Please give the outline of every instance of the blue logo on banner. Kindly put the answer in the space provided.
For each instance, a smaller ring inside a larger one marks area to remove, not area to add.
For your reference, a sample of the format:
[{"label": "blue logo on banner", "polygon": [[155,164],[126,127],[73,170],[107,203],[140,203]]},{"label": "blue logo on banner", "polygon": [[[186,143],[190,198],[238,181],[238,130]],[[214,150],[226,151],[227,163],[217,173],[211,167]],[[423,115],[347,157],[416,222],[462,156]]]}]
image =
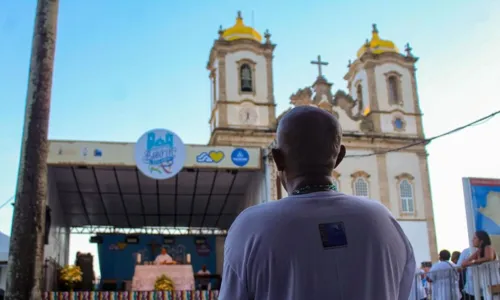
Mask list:
[{"label": "blue logo on banner", "polygon": [[95,149],[94,152],[94,156],[97,157],[102,157],[102,151],[99,149]]},{"label": "blue logo on banner", "polygon": [[232,151],[231,158],[232,162],[237,166],[242,167],[248,164],[249,160],[249,154],[245,149],[241,148],[238,148]]},{"label": "blue logo on banner", "polygon": [[207,256],[209,255],[211,250],[210,246],[207,241],[206,237],[195,237],[194,242],[196,246],[196,250],[199,256]]},{"label": "blue logo on banner", "polygon": [[135,146],[135,161],[138,168],[144,175],[150,178],[158,180],[162,180],[171,178],[181,171],[183,167],[186,155],[185,146],[180,138],[174,133],[164,129],[155,129],[147,132],[140,137]]}]

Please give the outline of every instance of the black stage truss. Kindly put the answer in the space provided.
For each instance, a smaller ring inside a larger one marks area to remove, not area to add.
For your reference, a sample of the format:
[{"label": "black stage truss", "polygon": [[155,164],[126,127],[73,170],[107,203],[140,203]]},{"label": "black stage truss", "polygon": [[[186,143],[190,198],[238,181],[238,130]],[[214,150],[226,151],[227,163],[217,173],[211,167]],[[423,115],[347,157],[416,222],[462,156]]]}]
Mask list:
[{"label": "black stage truss", "polygon": [[57,166],[49,166],[49,173],[51,182],[50,197],[57,195],[66,222],[73,233],[79,233],[150,232],[170,234],[195,234],[202,231],[206,234],[225,234],[237,215],[245,206],[245,194],[253,177],[261,175],[258,171],[206,169],[185,169],[171,179],[159,181],[148,178],[135,168],[112,166]]},{"label": "black stage truss", "polygon": [[157,227],[128,228],[119,228],[107,226],[86,226],[82,227],[75,227],[71,228],[71,234],[125,234],[129,235],[138,234],[142,234],[163,235],[168,236],[191,235],[212,235],[223,236],[227,235],[227,230],[220,229],[216,228],[179,228]]}]

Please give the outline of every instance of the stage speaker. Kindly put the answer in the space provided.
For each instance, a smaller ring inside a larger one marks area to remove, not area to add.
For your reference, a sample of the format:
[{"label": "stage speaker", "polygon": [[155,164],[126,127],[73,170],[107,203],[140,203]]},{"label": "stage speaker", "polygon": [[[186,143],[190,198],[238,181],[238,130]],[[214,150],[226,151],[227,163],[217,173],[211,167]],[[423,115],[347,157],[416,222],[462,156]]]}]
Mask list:
[{"label": "stage speaker", "polygon": [[139,242],[139,237],[135,235],[130,235],[126,237],[125,242],[128,244],[138,244]]},{"label": "stage speaker", "polygon": [[93,256],[89,253],[85,254],[79,253],[77,256],[76,261],[76,265],[79,266],[83,274],[82,275],[82,281],[78,284],[80,289],[84,291],[88,291],[92,290],[93,286],[94,277],[93,260]]}]

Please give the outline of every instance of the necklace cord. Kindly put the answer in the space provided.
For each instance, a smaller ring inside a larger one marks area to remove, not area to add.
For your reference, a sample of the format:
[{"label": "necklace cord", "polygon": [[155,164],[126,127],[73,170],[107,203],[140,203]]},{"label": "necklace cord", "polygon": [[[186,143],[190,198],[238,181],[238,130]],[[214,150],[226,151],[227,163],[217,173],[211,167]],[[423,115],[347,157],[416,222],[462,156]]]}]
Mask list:
[{"label": "necklace cord", "polygon": [[329,184],[331,185],[309,185],[299,188],[295,189],[292,193],[292,195],[299,195],[325,191],[337,191],[337,187],[333,184]]}]

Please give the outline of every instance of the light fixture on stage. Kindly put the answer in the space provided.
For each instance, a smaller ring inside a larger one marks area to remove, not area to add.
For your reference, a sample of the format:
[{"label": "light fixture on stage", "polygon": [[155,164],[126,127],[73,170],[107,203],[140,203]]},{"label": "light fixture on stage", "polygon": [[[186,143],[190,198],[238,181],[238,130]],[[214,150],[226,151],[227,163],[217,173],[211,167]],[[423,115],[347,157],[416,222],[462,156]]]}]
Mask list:
[{"label": "light fixture on stage", "polygon": [[234,175],[238,174],[238,170],[226,170],[226,172],[231,174]]},{"label": "light fixture on stage", "polygon": [[128,244],[138,244],[139,242],[139,237],[135,235],[130,235],[126,237],[125,242]]}]

